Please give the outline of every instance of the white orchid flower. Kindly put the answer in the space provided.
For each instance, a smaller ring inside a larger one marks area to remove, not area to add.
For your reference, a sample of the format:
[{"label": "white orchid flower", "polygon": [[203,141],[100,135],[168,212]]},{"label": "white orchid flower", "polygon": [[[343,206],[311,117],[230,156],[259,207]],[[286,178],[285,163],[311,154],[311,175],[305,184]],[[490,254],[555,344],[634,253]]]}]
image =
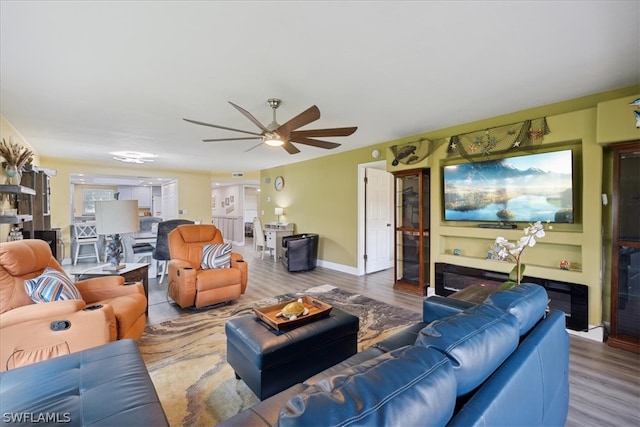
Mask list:
[{"label": "white orchid flower", "polygon": [[[525,265],[520,261],[525,248],[535,246],[536,240],[545,236],[545,226],[551,229],[547,220],[545,225],[541,221],[537,221],[524,229],[524,236],[520,237],[517,245],[510,242],[502,236],[498,236],[493,245],[493,249],[498,259],[505,260],[509,260],[517,263],[510,275],[509,281],[505,282],[502,286],[509,285],[503,289],[519,285],[524,271]],[[515,275],[515,279],[510,276]]]},{"label": "white orchid flower", "polygon": [[529,246],[527,247],[531,247],[535,246],[536,242],[534,236],[525,236],[520,238],[519,242],[519,246],[523,248],[524,247]]},{"label": "white orchid flower", "polygon": [[502,238],[501,236],[496,238],[496,244],[503,248],[508,249],[510,249],[515,248],[515,244],[512,243],[507,240],[503,237]]},{"label": "white orchid flower", "polygon": [[524,247],[522,246],[515,247],[514,245],[514,247],[508,250],[510,254],[516,256],[521,253]]}]

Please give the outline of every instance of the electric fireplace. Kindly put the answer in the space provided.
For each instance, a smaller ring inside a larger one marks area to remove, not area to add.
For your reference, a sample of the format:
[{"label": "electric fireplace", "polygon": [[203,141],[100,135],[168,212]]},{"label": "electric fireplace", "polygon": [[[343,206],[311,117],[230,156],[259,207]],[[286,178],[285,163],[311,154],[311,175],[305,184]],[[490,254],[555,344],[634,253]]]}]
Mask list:
[{"label": "electric fireplace", "polygon": [[[571,330],[582,331],[588,330],[588,286],[550,279],[545,279],[526,276],[521,280],[525,283],[533,283],[543,286],[546,290],[550,300],[549,307],[564,311],[566,315],[566,327]],[[508,274],[504,273],[454,265],[445,263],[435,263],[435,291],[437,295],[446,296],[472,285],[479,285],[497,289],[502,283],[508,279]]]}]

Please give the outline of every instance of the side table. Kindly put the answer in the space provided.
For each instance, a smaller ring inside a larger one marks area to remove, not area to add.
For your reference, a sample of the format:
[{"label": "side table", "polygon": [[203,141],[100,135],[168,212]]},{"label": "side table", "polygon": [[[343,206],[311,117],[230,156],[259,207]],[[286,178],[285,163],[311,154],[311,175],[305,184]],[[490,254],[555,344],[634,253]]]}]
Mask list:
[{"label": "side table", "polygon": [[489,287],[478,285],[471,285],[452,294],[447,297],[450,298],[474,303],[479,304],[483,302],[488,297],[499,290],[493,287]]},{"label": "side table", "polygon": [[126,267],[117,271],[107,271],[103,270],[104,264],[90,266],[88,267],[81,264],[63,266],[67,274],[74,276],[75,281],[91,278],[115,275],[122,276],[126,282],[141,282],[143,285],[145,296],[147,299],[147,308],[146,313],[148,316],[148,274],[149,264],[145,263],[126,263]]}]

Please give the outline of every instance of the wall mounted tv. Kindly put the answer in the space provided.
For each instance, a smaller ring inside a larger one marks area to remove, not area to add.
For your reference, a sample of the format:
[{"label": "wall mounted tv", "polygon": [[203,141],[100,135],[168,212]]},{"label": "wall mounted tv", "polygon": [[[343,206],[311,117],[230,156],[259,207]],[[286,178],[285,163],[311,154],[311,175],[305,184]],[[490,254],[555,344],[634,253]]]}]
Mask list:
[{"label": "wall mounted tv", "polygon": [[574,223],[573,151],[568,149],[559,151],[519,155],[505,158],[446,165],[443,172],[444,198],[444,220],[451,221],[500,222],[504,223],[517,222],[549,221],[559,223]]}]

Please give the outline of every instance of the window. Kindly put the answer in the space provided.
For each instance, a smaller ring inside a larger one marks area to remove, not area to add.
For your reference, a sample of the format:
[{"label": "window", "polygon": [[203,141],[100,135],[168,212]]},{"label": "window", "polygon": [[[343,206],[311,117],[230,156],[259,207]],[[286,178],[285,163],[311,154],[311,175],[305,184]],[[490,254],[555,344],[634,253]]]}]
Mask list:
[{"label": "window", "polygon": [[95,215],[95,201],[103,201],[114,200],[114,189],[85,188],[83,191],[83,215]]}]

